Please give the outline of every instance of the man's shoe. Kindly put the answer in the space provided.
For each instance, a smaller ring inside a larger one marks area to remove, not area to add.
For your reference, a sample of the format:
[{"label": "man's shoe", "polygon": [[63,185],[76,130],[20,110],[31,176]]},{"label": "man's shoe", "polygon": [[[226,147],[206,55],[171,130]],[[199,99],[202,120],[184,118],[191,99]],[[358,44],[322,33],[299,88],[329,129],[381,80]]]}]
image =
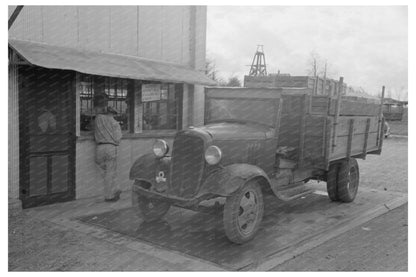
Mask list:
[{"label": "man's shoe", "polygon": [[120,199],[120,196],[122,192],[121,190],[117,190],[115,193],[115,194],[114,198],[116,202],[117,201]]},{"label": "man's shoe", "polygon": [[121,190],[117,190],[115,193],[115,196],[114,197],[109,199],[105,199],[106,202],[115,202],[119,200],[120,199],[120,195],[122,191]]}]

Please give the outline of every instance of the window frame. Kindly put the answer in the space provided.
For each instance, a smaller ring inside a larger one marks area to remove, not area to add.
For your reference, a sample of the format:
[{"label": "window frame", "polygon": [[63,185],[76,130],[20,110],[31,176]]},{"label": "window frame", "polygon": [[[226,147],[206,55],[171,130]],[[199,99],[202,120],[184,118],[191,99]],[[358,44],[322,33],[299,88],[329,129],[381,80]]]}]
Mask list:
[{"label": "window frame", "polygon": [[[136,80],[123,78],[117,78],[94,75],[89,74],[77,73],[76,80],[77,106],[77,137],[80,139],[93,137],[93,130],[85,131],[81,130],[81,98],[83,97],[82,92],[80,87],[81,83],[82,75],[89,76],[92,80],[92,90],[91,95],[93,97],[98,87],[98,91],[106,91],[105,86],[107,82],[105,78],[109,78],[117,80],[117,82],[127,80],[127,92],[126,96],[127,110],[127,129],[122,130],[123,138],[148,137],[170,137],[175,135],[178,131],[182,130],[183,110],[183,100],[185,87],[185,83],[157,82],[158,81]],[[156,84],[167,85],[168,89],[170,85],[173,85],[175,92],[176,118],[176,129],[160,129],[146,130],[142,127],[135,132],[135,127],[137,119],[142,119],[141,120],[140,126],[143,126],[144,122],[144,107],[141,97],[142,84]],[[138,118],[136,113],[141,113]],[[97,81],[102,82],[97,84]]]}]

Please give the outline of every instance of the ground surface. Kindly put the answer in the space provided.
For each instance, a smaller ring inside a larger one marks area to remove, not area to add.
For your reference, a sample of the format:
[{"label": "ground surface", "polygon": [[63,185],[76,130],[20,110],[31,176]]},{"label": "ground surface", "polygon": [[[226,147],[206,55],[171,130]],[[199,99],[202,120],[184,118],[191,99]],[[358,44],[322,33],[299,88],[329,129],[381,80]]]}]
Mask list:
[{"label": "ground surface", "polygon": [[394,135],[402,135],[407,136],[408,134],[408,122],[406,121],[389,121],[388,123],[390,127],[391,134]]},{"label": "ground surface", "polygon": [[408,143],[407,138],[396,137],[392,136],[384,140],[382,153],[380,156],[376,155],[367,155],[366,160],[358,160],[360,173],[360,185],[376,189],[385,190],[389,190],[408,193]]},{"label": "ground surface", "polygon": [[370,221],[363,225],[353,229],[311,250],[306,252],[295,258],[273,269],[277,271],[407,271],[408,267],[408,223],[407,218],[408,212],[408,208],[406,204]]},{"label": "ground surface", "polygon": [[[182,270],[173,263],[169,264],[166,258],[158,264],[148,264],[156,261],[148,255],[127,250],[106,241],[62,227],[56,224],[29,217],[25,211],[19,215],[9,218],[9,271],[89,270],[147,270],[157,268],[161,270]],[[278,266],[274,270],[290,271],[323,270],[374,270],[407,270],[407,205],[389,212],[341,235]],[[381,156],[369,155],[365,161],[360,161],[361,186],[378,189],[402,192],[407,192],[407,139],[393,137],[384,141],[383,152]],[[111,263],[118,260],[119,266],[115,268]]]}]

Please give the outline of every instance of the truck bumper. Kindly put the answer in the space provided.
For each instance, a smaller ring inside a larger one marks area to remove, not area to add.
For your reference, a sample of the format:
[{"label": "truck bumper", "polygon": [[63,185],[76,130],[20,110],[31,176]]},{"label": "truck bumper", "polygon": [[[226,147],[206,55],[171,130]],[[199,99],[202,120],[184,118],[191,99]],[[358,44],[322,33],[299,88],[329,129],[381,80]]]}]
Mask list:
[{"label": "truck bumper", "polygon": [[152,189],[153,186],[149,189],[144,188],[137,183],[141,180],[136,180],[132,187],[132,191],[133,193],[137,193],[149,198],[156,198],[165,201],[169,202],[173,205],[182,207],[186,208],[187,207],[191,207],[197,205],[202,201],[217,197],[218,196],[216,196],[212,194],[207,194],[201,195],[197,197],[188,199],[170,195],[168,193],[164,192],[158,192]]}]

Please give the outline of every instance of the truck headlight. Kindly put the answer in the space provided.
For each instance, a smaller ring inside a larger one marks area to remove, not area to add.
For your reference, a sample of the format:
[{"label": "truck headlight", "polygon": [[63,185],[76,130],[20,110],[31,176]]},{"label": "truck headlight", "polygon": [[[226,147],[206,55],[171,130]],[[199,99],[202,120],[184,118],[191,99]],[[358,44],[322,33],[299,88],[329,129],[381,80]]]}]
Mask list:
[{"label": "truck headlight", "polygon": [[153,152],[155,155],[155,156],[160,158],[164,156],[168,153],[169,149],[168,145],[167,144],[164,140],[160,139],[158,139],[154,142],[153,147]]},{"label": "truck headlight", "polygon": [[218,164],[220,161],[222,157],[222,153],[219,147],[215,146],[216,145],[212,145],[208,147],[205,152],[205,159],[208,164],[213,165]]}]

